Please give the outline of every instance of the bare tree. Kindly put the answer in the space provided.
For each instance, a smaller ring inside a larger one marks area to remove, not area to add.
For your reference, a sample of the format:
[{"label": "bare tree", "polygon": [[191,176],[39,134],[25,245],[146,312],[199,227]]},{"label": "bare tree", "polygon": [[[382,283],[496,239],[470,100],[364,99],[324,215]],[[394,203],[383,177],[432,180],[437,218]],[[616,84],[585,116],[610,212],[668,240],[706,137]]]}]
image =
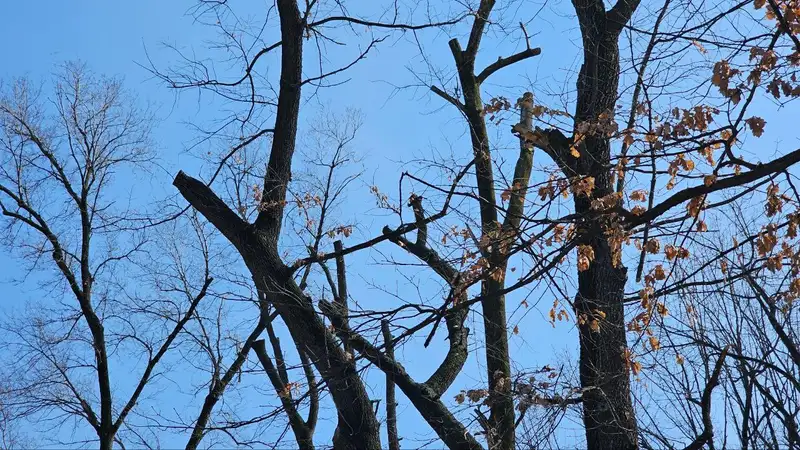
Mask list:
[{"label": "bare tree", "polygon": [[7,389],[0,387],[0,448],[9,450],[14,449],[18,449],[22,450],[33,447],[27,435],[19,431],[21,430],[18,413],[8,406],[9,401],[6,397],[8,394]]},{"label": "bare tree", "polygon": [[[712,372],[713,356],[728,348],[723,374],[715,403],[720,408],[725,408],[725,414],[716,416],[716,445],[735,445],[742,448],[796,448],[798,444],[797,418],[798,376],[798,352],[795,296],[797,291],[790,284],[797,269],[795,256],[779,252],[767,254],[754,241],[740,245],[720,266],[708,268],[702,278],[710,281],[722,275],[725,282],[688,288],[679,293],[680,309],[661,325],[666,353],[652,355],[647,359],[655,368],[644,374],[661,388],[657,392],[648,393],[650,397],[676,400],[688,397],[698,402],[702,387]],[[677,439],[700,434],[704,426],[700,409],[690,403],[673,411],[653,414],[651,420],[668,419],[680,433],[664,433],[654,426],[644,427],[656,442],[671,443]],[[746,198],[729,208],[740,218],[736,225],[744,235],[752,233],[766,217],[759,211],[748,211]],[[724,248],[727,243],[711,241],[708,253]],[[741,272],[741,277],[726,276]]]},{"label": "bare tree", "polygon": [[[463,114],[472,149],[468,163],[449,173],[450,185],[438,185],[407,173],[403,178],[442,195],[440,206],[432,213],[423,208],[423,198],[413,193],[408,202],[415,218],[356,245],[285,262],[278,247],[295,149],[302,90],[348,69],[382,41],[374,37],[352,64],[311,76],[303,72],[304,35],[326,40],[325,29],[336,23],[365,25],[378,30],[415,30],[452,25],[455,21],[431,21],[419,25],[364,19],[352,14],[324,16],[325,6],[312,2],[277,1],[281,37],[252,55],[242,50],[243,75],[229,82],[206,78],[202,63],[192,62],[192,72],[160,75],[175,89],[205,88],[247,105],[247,114],[236,118],[247,124],[255,108],[276,106],[274,124],[255,133],[271,133],[272,141],[256,219],[244,222],[205,184],[181,172],[173,182],[183,196],[226,236],[241,254],[267,306],[274,306],[297,344],[308,352],[336,405],[340,421],[333,444],[339,448],[378,447],[377,424],[363,380],[357,376],[348,348],[387,373],[448,447],[478,447],[479,443],[439,398],[460,371],[467,357],[464,319],[471,304],[482,304],[487,389],[471,391],[471,400],[488,405],[488,417],[477,408],[477,420],[490,448],[512,448],[515,444],[515,410],[504,296],[558,270],[557,266],[577,247],[577,296],[570,302],[580,332],[579,399],[589,448],[635,448],[640,444],[628,375],[641,367],[627,343],[627,329],[644,334],[655,349],[659,346],[648,324],[668,308],[655,298],[693,283],[689,278],[672,279],[656,292],[654,282],[666,279],[662,265],[642,278],[647,254],[660,253],[659,234],[674,235],[677,242],[663,247],[669,261],[688,258],[687,238],[708,229],[699,214],[716,206],[708,201],[716,191],[745,189],[786,169],[800,159],[797,150],[767,163],[752,163],[735,156],[732,150],[747,127],[757,138],[763,131],[764,119],[744,116],[754,95],[761,90],[764,73],[780,72],[778,64],[763,61],[751,67],[751,78],[733,86],[734,80],[744,69],[731,70],[728,58],[706,67],[708,77],[691,87],[686,80],[647,75],[650,59],[686,53],[693,41],[704,52],[729,50],[734,39],[754,55],[774,55],[784,41],[791,43],[795,32],[776,11],[767,20],[775,29],[744,38],[716,35],[698,44],[696,36],[710,35],[719,19],[746,20],[743,3],[721,11],[712,4],[692,15],[676,14],[687,5],[665,2],[654,17],[644,18],[645,28],[629,25],[639,2],[622,0],[607,10],[601,1],[573,1],[582,36],[583,58],[571,111],[561,111],[536,103],[529,93],[516,102],[522,117],[513,130],[520,140],[520,153],[506,188],[497,181],[498,172],[488,133],[489,119],[513,107],[505,98],[482,100],[482,84],[498,71],[541,53],[524,41],[524,49],[480,69],[476,65],[481,43],[490,25],[495,1],[481,1],[471,12],[466,48],[456,39],[449,40],[458,87],[449,91],[430,84],[430,89]],[[349,317],[343,263],[345,256],[385,241],[393,242],[439,274],[448,291],[441,308],[407,332],[446,322],[450,351],[434,374],[423,384],[410,377],[403,367],[360,332]],[[465,254],[475,262],[462,271],[436,250],[429,240],[429,225],[455,215],[465,218],[463,233],[476,244]],[[625,31],[646,37],[646,52],[628,63],[636,73],[625,129],[617,124],[621,74],[620,38]],[[319,300],[319,310],[296,283],[295,274],[304,267],[336,260],[337,277],[326,272],[334,302]],[[280,49],[281,81],[274,100],[267,101],[251,93],[261,85],[253,77],[258,59]],[[640,294],[642,311],[629,323],[625,314],[627,271],[622,260],[629,242],[638,242],[637,283],[644,282]],[[544,206],[527,205],[534,149],[540,149],[558,168],[539,190]],[[710,81],[720,94],[699,94],[687,108],[654,100],[655,89],[698,89]],[[529,271],[508,287],[505,282],[511,258],[530,254]],[[575,198],[572,213],[553,217],[546,208],[561,194]],[[713,169],[693,186],[694,155],[705,157]],[[451,207],[454,198],[475,200],[478,212],[473,231],[471,213]],[[707,105],[712,98],[727,105],[731,121],[708,126],[718,118],[719,108]],[[545,239],[562,243],[550,251],[540,253],[535,247]],[[543,128],[533,127],[532,116],[555,118]],[[230,6],[216,3],[210,9],[219,19]],[[625,207],[625,192],[632,202],[647,201],[649,206]],[[402,211],[379,193],[379,199],[389,210]],[[623,141],[620,153],[612,156],[613,140]],[[333,323],[334,335],[323,324],[319,312]],[[702,431],[690,446],[707,441],[707,431]],[[480,293],[469,299],[468,288],[480,285]],[[681,185],[677,192],[656,196],[656,189],[671,190]],[[464,189],[467,174],[475,178],[471,188]],[[717,162],[712,155],[719,148],[724,150]],[[639,177],[649,189],[636,189]],[[718,374],[709,380],[709,391],[715,385]],[[249,47],[233,38],[236,48]],[[675,208],[688,202],[687,212]],[[735,49],[731,60],[744,52]],[[416,240],[405,237],[416,230]]]},{"label": "bare tree", "polygon": [[[205,373],[196,405],[176,419],[156,417],[150,428],[180,430],[189,450],[223,441],[240,446],[280,445],[293,438],[299,448],[314,448],[322,414],[337,425],[330,440],[336,449],[381,448],[381,420],[385,415],[388,446],[398,449],[406,432],[397,417],[397,403],[407,401],[448,448],[508,450],[523,443],[535,448],[561,445],[550,437],[568,413],[580,418],[589,449],[631,449],[641,447],[714,447],[728,427],[715,424],[715,411],[736,406],[741,445],[795,445],[797,410],[780,404],[797,399],[793,388],[796,323],[776,303],[776,295],[788,304],[800,293],[798,271],[779,272],[797,264],[798,197],[791,168],[800,158],[800,150],[780,150],[776,157],[744,157],[768,130],[766,120],[755,113],[757,99],[787,102],[800,95],[797,79],[799,15],[796,2],[759,1],[724,4],[668,0],[641,6],[638,0],[574,0],[565,13],[580,33],[580,67],[555,94],[536,84],[502,90],[491,83],[548,50],[533,45],[528,31],[537,14],[525,3],[482,0],[457,5],[463,10],[404,7],[394,2],[354,11],[340,2],[278,0],[264,11],[264,23],[245,23],[227,1],[199,1],[194,16],[221,33],[212,58],[199,60],[180,53],[181,62],[173,69],[150,68],[169,88],[213,93],[229,108],[199,139],[210,146],[205,182],[180,170],[172,182],[182,197],[235,251],[243,267],[217,267],[209,252],[201,249],[202,275],[192,282],[176,257],[171,278],[182,282],[164,292],[183,295],[189,307],[174,309],[171,330],[150,355],[140,386],[146,388],[150,370],[179,336],[185,363]],[[345,75],[392,38],[405,35],[419,48],[422,64],[413,70],[414,82],[457,119],[464,136],[449,156],[427,153],[399,175],[397,196],[384,193],[376,183],[367,188],[390,223],[378,230],[338,218],[336,204],[359,194],[359,171],[346,172],[360,122],[353,113],[340,120],[313,120],[306,135],[302,119],[323,89],[335,89]],[[115,320],[95,313],[103,303],[89,298],[97,269],[70,248],[40,218],[24,183],[10,176],[4,213],[45,238],[54,259],[82,309],[72,323],[85,318],[95,356],[64,367],[62,353],[35,353],[54,338],[45,323],[25,352],[49,363],[48,382],[72,393],[63,410],[85,418],[108,449],[131,408],[113,409],[105,346]],[[576,360],[529,368],[526,357],[511,357],[510,340],[521,331],[510,322],[507,299],[539,292],[554,300],[548,322],[574,324],[579,353]],[[407,287],[383,294],[398,301],[387,307],[359,288],[360,259],[366,249],[381,255],[384,269]],[[195,310],[217,272],[226,272],[224,291],[209,296],[245,304],[232,338],[223,331],[223,302],[201,314]],[[718,311],[748,297],[753,309],[697,323],[694,310],[672,314],[697,294],[716,293]],[[661,384],[653,396],[673,404],[677,436],[657,428],[662,414],[644,405],[638,383],[649,376]],[[727,240],[735,216],[715,213],[744,198],[759,203],[762,228],[737,227],[735,241]],[[44,158],[45,180],[71,188],[70,175],[48,147],[12,127],[10,136],[27,138]],[[96,370],[101,419],[62,368]],[[243,413],[225,403],[240,393],[239,382],[272,396],[273,404]],[[435,338],[447,344],[427,374],[413,368],[401,348],[432,355]],[[458,388],[470,356],[482,365],[476,385]],[[431,58],[427,33],[443,49],[445,34],[452,61]],[[510,38],[517,50],[494,55],[485,42]],[[300,164],[308,135],[325,151]],[[345,48],[352,58],[341,62],[327,51],[330,44]],[[207,241],[204,224],[191,220],[201,243]],[[375,383],[384,383],[383,400],[369,396]],[[285,425],[276,437],[262,428],[279,421]],[[764,271],[786,275],[766,285]],[[684,363],[676,376],[666,355]],[[41,384],[21,385],[19,393],[36,392]],[[121,308],[144,304],[130,294]],[[138,337],[123,327],[118,342]],[[77,168],[80,180],[96,170]],[[763,424],[772,428],[764,434],[751,431]],[[19,146],[6,146],[13,162]],[[139,305],[134,312],[148,314],[154,310]],[[220,60],[235,68],[218,71]],[[263,68],[277,64],[279,75]]]},{"label": "bare tree", "polygon": [[[207,292],[211,281],[207,260],[202,280],[177,268],[176,283],[157,294],[162,298],[141,298],[134,276],[141,256],[149,250],[147,236],[137,229],[139,216],[134,209],[118,208],[118,171],[142,169],[151,159],[149,144],[150,118],[125,93],[119,80],[93,76],[82,64],[65,64],[56,79],[49,100],[30,80],[20,79],[9,86],[0,101],[0,126],[2,130],[2,172],[0,176],[0,206],[7,221],[7,244],[29,265],[28,269],[46,274],[45,288],[56,300],[35,307],[27,317],[17,318],[3,327],[8,336],[9,373],[9,405],[11,409],[61,422],[71,419],[90,425],[101,448],[110,449],[128,417],[157,373],[157,367]],[[144,363],[134,369],[139,373],[129,391],[115,392],[116,383],[112,367],[121,363],[117,359],[142,354]],[[136,320],[144,316],[150,321],[146,326]]]}]

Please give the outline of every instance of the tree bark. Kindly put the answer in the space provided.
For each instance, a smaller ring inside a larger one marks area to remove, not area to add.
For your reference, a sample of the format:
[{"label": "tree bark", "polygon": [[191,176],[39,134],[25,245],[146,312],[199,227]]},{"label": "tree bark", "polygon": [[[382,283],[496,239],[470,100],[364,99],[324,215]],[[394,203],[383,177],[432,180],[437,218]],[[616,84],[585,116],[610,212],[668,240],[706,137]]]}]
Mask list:
[{"label": "tree bark", "polygon": [[[623,353],[627,346],[623,298],[628,270],[618,261],[614,261],[614,252],[605,233],[608,217],[591,210],[591,199],[577,194],[574,199],[576,213],[585,218],[578,228],[579,237],[594,250],[594,258],[588,269],[578,273],[578,291],[574,304],[576,315],[588,318],[579,328],[580,350],[580,379],[584,390],[583,417],[588,448],[592,450],[631,449],[638,448],[636,421],[630,393],[629,371]],[[584,59],[577,82],[577,98],[574,141],[580,142],[577,149],[580,154],[576,159],[567,153],[569,149],[561,149],[565,159],[569,161],[567,176],[590,176],[595,178],[595,188],[590,198],[601,198],[614,192],[610,175],[610,141],[605,134],[597,133],[578,138],[580,126],[586,122],[596,122],[602,113],[613,115],[617,101],[619,74],[619,57],[618,34],[639,2],[622,0],[606,14],[602,1],[594,0],[573,0],[583,37]],[[597,309],[606,314],[598,330],[593,330],[590,325]]]},{"label": "tree bark", "polygon": [[111,433],[105,433],[99,437],[100,441],[99,442],[99,450],[113,450],[114,435]]},{"label": "tree bark", "polygon": [[[505,304],[505,296],[499,293],[505,288],[504,277],[491,277],[483,281],[481,287],[483,318],[485,337],[487,372],[490,397],[490,407],[489,428],[486,432],[490,450],[512,450],[515,446],[513,398],[508,394],[511,379]],[[494,178],[489,139],[483,113],[483,104],[480,92],[480,85],[474,73],[475,58],[484,26],[494,2],[485,0],[481,3],[466,51],[462,50],[456,38],[449,42],[456,64],[463,93],[465,114],[470,130],[472,148],[475,160],[477,186],[480,199],[481,228],[483,235],[492,239],[501,229],[498,219]],[[505,273],[505,268],[501,252],[494,252],[490,261],[492,266]]]},{"label": "tree bark", "polygon": [[[389,445],[389,450],[400,450],[397,422],[397,413],[395,393],[395,383],[391,373],[387,373],[386,378],[386,413],[387,437]],[[380,323],[385,344],[385,353],[388,358],[394,359],[394,345],[388,321],[384,320]]]}]

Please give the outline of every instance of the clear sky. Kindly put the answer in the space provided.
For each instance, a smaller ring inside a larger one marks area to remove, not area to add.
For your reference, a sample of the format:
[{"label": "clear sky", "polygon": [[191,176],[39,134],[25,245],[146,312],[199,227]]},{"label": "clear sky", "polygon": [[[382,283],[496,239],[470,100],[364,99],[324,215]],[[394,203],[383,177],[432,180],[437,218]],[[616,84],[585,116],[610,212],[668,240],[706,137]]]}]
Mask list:
[{"label": "clear sky", "polygon": [[[155,142],[165,170],[162,176],[163,186],[152,186],[153,191],[171,195],[170,177],[180,169],[197,174],[202,168],[197,159],[183,151],[197,136],[186,122],[206,125],[219,116],[214,102],[190,92],[177,97],[138,64],[147,64],[146,50],[157,64],[170,65],[177,57],[160,44],[166,43],[204,55],[204,41],[212,37],[209,29],[197,24],[185,13],[195,3],[189,0],[117,2],[95,0],[47,1],[43,0],[7,1],[0,3],[0,79],[26,75],[44,79],[54,72],[56,63],[77,59],[85,61],[94,72],[111,75],[124,75],[127,87],[154,105],[159,124],[155,131]],[[409,34],[395,34],[338,81],[350,80],[342,86],[326,89],[305,104],[303,120],[311,121],[322,105],[330,104],[334,111],[343,111],[345,107],[360,108],[366,120],[353,149],[364,156],[365,182],[339,213],[356,221],[358,228],[351,242],[379,233],[382,225],[396,225],[396,219],[377,215],[368,206],[372,201],[366,193],[366,185],[374,183],[387,193],[395,194],[401,161],[408,161],[433,149],[446,155],[451,152],[469,154],[462,123],[454,112],[424,89],[395,91],[394,87],[415,83],[408,66],[425,68]],[[525,89],[533,89],[537,96],[547,98],[546,92],[572,88],[579,55],[578,34],[569,0],[549,1],[529,27],[533,45],[543,47],[542,55],[506,71],[485,87],[484,96],[507,95],[513,102]],[[520,335],[512,337],[511,350],[518,366],[533,368],[565,360],[564,352],[574,353],[577,343],[575,335],[566,324],[553,331],[545,318],[554,298],[549,293],[536,291],[510,295],[511,327],[519,323]],[[392,302],[370,287],[368,282],[401,288],[404,280],[382,267],[368,266],[381,256],[371,251],[353,257],[350,266],[364,268],[363,273],[351,272],[350,288],[354,298],[374,309]],[[15,262],[4,257],[0,262],[0,307],[7,312],[28,302],[41,301],[28,284],[18,285],[5,282],[20,275]],[[452,64],[447,45],[448,36],[442,33],[419,33],[419,37],[429,55],[439,59],[438,67],[450,69]],[[429,430],[413,408],[401,402],[399,428],[407,443],[417,436],[429,436]],[[424,378],[438,359],[412,346],[398,354],[410,372]],[[488,36],[482,49],[481,64],[520,49],[510,37]],[[483,359],[477,351],[469,360],[468,367],[445,398],[448,403],[459,389],[475,387]],[[579,442],[583,435],[580,425],[568,422],[576,417],[572,415],[560,430],[567,441]],[[543,5],[532,2],[518,11],[525,20],[532,18]],[[333,61],[345,60],[354,47],[339,51],[335,45],[327,56]],[[185,445],[185,437],[166,436],[162,444],[168,447]],[[320,423],[320,443],[331,430],[332,423]],[[505,137],[500,142],[511,137],[505,124],[491,131]],[[531,307],[525,314],[516,307],[526,296]],[[355,13],[370,2],[351,2],[350,10]],[[253,2],[253,10],[268,7],[269,2]],[[767,121],[776,124],[786,120],[777,115]],[[509,9],[500,12],[506,16],[518,13]],[[463,39],[462,28],[452,31]],[[171,401],[169,392],[163,393],[165,402]],[[391,253],[394,249],[384,247],[380,250]],[[433,353],[443,353],[441,344]],[[374,396],[382,397],[380,386]],[[199,408],[199,400],[190,407]],[[773,136],[772,143],[782,136]]]}]

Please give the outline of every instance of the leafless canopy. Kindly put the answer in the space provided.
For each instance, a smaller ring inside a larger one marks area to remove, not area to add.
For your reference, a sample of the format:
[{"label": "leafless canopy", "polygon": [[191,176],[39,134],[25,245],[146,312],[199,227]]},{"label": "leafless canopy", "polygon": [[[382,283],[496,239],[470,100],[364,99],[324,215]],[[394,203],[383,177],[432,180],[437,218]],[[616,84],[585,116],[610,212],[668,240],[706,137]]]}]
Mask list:
[{"label": "leafless canopy", "polygon": [[[119,210],[115,166],[144,167],[149,160],[147,117],[124,101],[118,81],[87,78],[82,67],[68,66],[48,108],[29,84],[13,83],[0,104],[3,146],[0,206],[8,220],[10,247],[34,269],[51,268],[50,288],[63,302],[8,325],[17,362],[34,369],[12,380],[7,410],[59,422],[69,417],[93,428],[102,449],[128,445],[159,446],[159,436],[171,434],[189,449],[216,445],[354,449],[398,448],[419,437],[455,449],[585,446],[591,449],[754,447],[798,447],[799,342],[795,300],[800,294],[800,196],[793,171],[800,149],[780,147],[770,156],[758,146],[770,136],[785,136],[768,109],[789,110],[800,93],[800,4],[797,0],[707,1],[572,0],[570,7],[489,0],[348,5],[336,0],[276,0],[258,11],[260,20],[243,19],[254,11],[225,1],[200,1],[192,12],[199,23],[219,33],[203,59],[173,47],[178,62],[165,68],[151,61],[145,68],[172,90],[210,93],[221,107],[217,123],[197,125],[205,165],[198,175],[176,170],[172,184],[188,206],[165,219],[155,211]],[[398,194],[385,193],[386,179],[364,186],[371,169],[357,149],[366,120],[350,104],[316,107],[371,57],[400,48],[401,42],[415,50],[407,85],[399,83],[390,104],[426,96],[462,135],[455,137],[449,153],[436,149],[417,158],[399,154],[405,169],[391,182]],[[580,68],[556,67],[560,83],[511,84],[508,73],[525,74],[553,47],[540,14],[545,8],[574,28]],[[513,350],[532,328],[553,326],[574,340],[577,353],[536,365],[546,343],[528,341],[521,352]],[[154,400],[149,409],[139,406],[171,382],[190,406],[178,412]],[[346,215],[364,216],[363,200],[371,196],[386,216],[380,229]],[[122,369],[133,351],[134,385],[118,388],[111,368]],[[398,404],[421,416],[430,432],[405,429]],[[583,440],[564,441],[563,426],[579,421]],[[332,433],[320,431],[323,421],[336,425]]]}]

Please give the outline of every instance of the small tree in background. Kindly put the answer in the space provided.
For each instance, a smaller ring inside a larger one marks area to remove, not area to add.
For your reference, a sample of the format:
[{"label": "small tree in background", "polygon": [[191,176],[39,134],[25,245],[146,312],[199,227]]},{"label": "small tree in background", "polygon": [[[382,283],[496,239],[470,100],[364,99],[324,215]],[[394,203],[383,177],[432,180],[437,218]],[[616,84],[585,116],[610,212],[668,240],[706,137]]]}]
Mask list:
[{"label": "small tree in background", "polygon": [[[5,244],[27,265],[28,274],[41,280],[41,289],[56,300],[44,302],[5,323],[7,368],[3,396],[3,417],[37,416],[45,427],[55,427],[69,420],[93,430],[101,449],[111,449],[137,403],[143,401],[152,381],[159,376],[159,364],[194,315],[211,282],[202,226],[195,221],[196,253],[176,236],[162,242],[166,257],[152,257],[156,242],[146,232],[146,216],[125,205],[120,172],[144,170],[151,161],[150,118],[125,93],[119,80],[95,76],[80,64],[65,64],[54,80],[51,98],[29,80],[20,79],[7,86],[0,98],[0,136],[2,140],[2,170],[0,174],[0,207],[6,220]],[[186,220],[183,232],[192,231],[192,221]],[[139,363],[126,367],[127,360],[136,357]],[[130,372],[136,379],[127,386]],[[124,372],[126,383],[118,380]]]}]

